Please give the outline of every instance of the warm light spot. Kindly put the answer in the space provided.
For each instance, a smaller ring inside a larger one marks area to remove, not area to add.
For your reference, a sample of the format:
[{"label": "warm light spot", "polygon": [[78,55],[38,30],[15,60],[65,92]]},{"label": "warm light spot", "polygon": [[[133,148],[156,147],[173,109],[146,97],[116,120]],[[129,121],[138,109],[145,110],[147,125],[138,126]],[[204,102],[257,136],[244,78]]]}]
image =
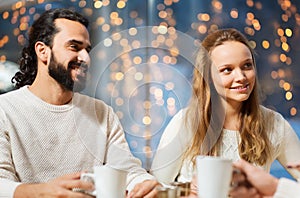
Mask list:
[{"label": "warm light spot", "polygon": [[8,43],[9,39],[9,38],[6,34],[2,39],[3,43],[6,43],[4,44]]},{"label": "warm light spot", "polygon": [[135,49],[139,48],[141,44],[139,40],[134,40],[132,43],[132,47]]},{"label": "warm light spot", "polygon": [[118,18],[119,14],[116,12],[111,12],[110,17],[111,19],[115,19]]},{"label": "warm light spot", "polygon": [[283,84],[283,88],[285,91],[289,91],[291,88],[291,87],[290,83],[286,82]]},{"label": "warm light spot", "polygon": [[288,22],[289,16],[286,14],[282,14],[281,17],[284,22]]},{"label": "warm light spot", "polygon": [[167,45],[165,46],[172,47],[174,45],[174,41],[171,39],[166,39],[165,44]]},{"label": "warm light spot", "polygon": [[151,109],[152,105],[150,101],[144,101],[143,105],[144,109],[148,109],[146,110]]},{"label": "warm light spot", "polygon": [[117,111],[116,114],[120,120],[123,119],[124,115],[123,112],[119,111]]},{"label": "warm light spot", "polygon": [[157,63],[159,59],[157,55],[152,55],[150,58],[150,62],[153,63]]},{"label": "warm light spot", "polygon": [[108,6],[110,4],[110,0],[104,0],[102,1],[103,5],[104,6]]},{"label": "warm light spot", "polygon": [[291,116],[295,116],[297,113],[297,109],[294,107],[293,106],[290,110],[290,114]]},{"label": "warm light spot", "polygon": [[79,7],[83,8],[84,7],[86,6],[86,1],[82,0],[80,1],[79,2]]},{"label": "warm light spot", "polygon": [[135,28],[131,28],[128,30],[129,34],[129,35],[134,36],[137,34],[137,29]]},{"label": "warm light spot", "polygon": [[108,32],[110,29],[110,25],[108,24],[104,24],[102,27],[102,31],[104,32]]},{"label": "warm light spot", "polygon": [[247,19],[251,21],[254,20],[254,14],[249,12],[248,14],[247,12]]},{"label": "warm light spot", "polygon": [[130,17],[133,18],[137,18],[138,14],[138,12],[136,11],[131,11],[130,13]]},{"label": "warm light spot", "polygon": [[285,54],[280,54],[280,60],[281,62],[285,62],[287,58]]},{"label": "warm light spot", "polygon": [[102,1],[98,1],[100,0],[94,2],[94,7],[97,9],[101,8],[103,5]]},{"label": "warm light spot", "polygon": [[124,104],[124,100],[121,98],[117,98],[115,101],[116,105],[118,106],[122,106]]},{"label": "warm light spot", "polygon": [[142,62],[142,58],[139,56],[137,56],[133,58],[134,65],[135,64],[140,64]]},{"label": "warm light spot", "polygon": [[289,45],[286,43],[282,43],[282,46],[281,46],[284,51],[289,51]]},{"label": "warm light spot", "polygon": [[98,19],[97,17],[96,24],[99,26],[105,23],[105,18],[103,17],[99,17]]},{"label": "warm light spot", "polygon": [[126,5],[127,4],[123,1],[119,1],[117,4],[117,7],[120,9],[124,8]]},{"label": "warm light spot", "polygon": [[199,13],[197,16],[198,20],[203,21],[209,21],[210,19],[210,15],[206,13]]},{"label": "warm light spot", "polygon": [[285,63],[288,65],[291,65],[292,63],[292,59],[289,57],[288,56]]},{"label": "warm light spot", "polygon": [[103,42],[103,43],[105,47],[110,47],[112,44],[112,40],[110,38],[106,38]]},{"label": "warm light spot", "polygon": [[207,32],[207,27],[204,25],[199,25],[198,30],[199,33],[204,34]]},{"label": "warm light spot", "polygon": [[143,119],[143,124],[147,125],[151,124],[151,118],[148,116],[144,116]]},{"label": "warm light spot", "polygon": [[115,75],[115,79],[118,81],[123,80],[124,76],[125,75],[121,72],[117,72]]},{"label": "warm light spot", "polygon": [[174,89],[174,83],[172,82],[167,82],[165,85],[165,89],[169,91]]},{"label": "warm light spot", "polygon": [[234,8],[233,8],[230,13],[230,16],[235,19],[239,18],[238,17],[238,10]]},{"label": "warm light spot", "polygon": [[161,99],[163,96],[163,91],[161,89],[157,88],[154,90],[154,95],[156,99]]},{"label": "warm light spot", "polygon": [[[278,74],[280,78],[284,78],[285,76],[285,71],[283,69],[279,69],[278,72]],[[284,82],[280,82],[282,83],[281,87],[282,87]]]},{"label": "warm light spot", "polygon": [[171,57],[166,55],[166,56],[163,57],[163,62],[167,64],[170,64],[171,62]]},{"label": "warm light spot", "polygon": [[13,31],[13,35],[16,36],[20,34],[20,30],[17,28],[16,27]]},{"label": "warm light spot", "polygon": [[5,11],[6,12],[3,12],[2,16],[4,20],[8,18],[9,16],[9,12]]},{"label": "warm light spot", "polygon": [[171,97],[167,99],[167,105],[170,106],[175,106],[175,99]]},{"label": "warm light spot", "polygon": [[114,41],[117,41],[121,39],[121,34],[120,33],[116,33],[111,36]]},{"label": "warm light spot", "polygon": [[290,29],[288,27],[285,31],[286,36],[291,37],[292,35],[292,30]]},{"label": "warm light spot", "polygon": [[268,49],[270,46],[270,45],[269,41],[265,40],[262,42],[262,45],[264,49]]},{"label": "warm light spot", "polygon": [[163,35],[158,35],[157,37],[157,41],[161,43],[163,43],[165,40],[165,36]]},{"label": "warm light spot", "polygon": [[289,102],[291,100],[293,96],[292,92],[288,91],[287,93],[286,91],[285,97]]},{"label": "warm light spot", "polygon": [[176,29],[173,27],[169,27],[168,29],[168,33],[171,35],[175,34],[176,33]]},{"label": "warm light spot", "polygon": [[22,1],[18,1],[15,5],[16,10],[17,9],[20,9],[23,5]]},{"label": "warm light spot", "polygon": [[159,17],[163,19],[167,17],[168,15],[166,11],[160,11],[158,14]]},{"label": "warm light spot", "polygon": [[253,7],[254,5],[254,4],[253,0],[247,0],[246,3],[249,7]]},{"label": "warm light spot", "polygon": [[166,26],[161,25],[159,26],[158,27],[158,32],[161,34],[166,34],[168,30]]},{"label": "warm light spot", "polygon": [[124,38],[120,40],[120,45],[124,47],[128,45],[128,40],[125,38]]},{"label": "warm light spot", "polygon": [[278,73],[276,71],[272,71],[271,73],[271,77],[274,79],[277,79],[278,77]]},{"label": "warm light spot", "polygon": [[279,28],[278,27],[277,33],[281,38],[284,34],[284,33],[283,29]]},{"label": "warm light spot", "polygon": [[170,49],[170,54],[173,56],[178,56],[179,53],[179,49],[174,47]]},{"label": "warm light spot", "polygon": [[6,61],[6,57],[7,56],[4,55],[0,56],[0,60],[1,62],[5,62]]}]

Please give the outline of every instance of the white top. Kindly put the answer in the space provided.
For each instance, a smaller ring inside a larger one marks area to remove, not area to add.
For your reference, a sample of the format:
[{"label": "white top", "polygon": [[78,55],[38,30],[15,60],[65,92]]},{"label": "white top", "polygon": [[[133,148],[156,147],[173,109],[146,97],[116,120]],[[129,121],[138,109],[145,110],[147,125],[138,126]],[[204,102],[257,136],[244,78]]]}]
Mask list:
[{"label": "white top", "polygon": [[141,162],[131,154],[125,138],[123,130],[117,117],[110,106],[101,101],[81,94],[75,93],[71,102],[65,105],[53,105],[46,103],[29,91],[26,86],[20,89],[0,96],[0,197],[12,197],[15,189],[19,183],[35,183],[46,182],[52,179],[65,174],[86,170],[91,172],[94,165],[108,164],[112,167],[129,171],[127,179],[127,189],[131,191],[134,185],[147,179],[154,179],[154,177],[148,174],[145,170],[141,168]]},{"label": "white top", "polygon": [[[183,155],[187,147],[191,144],[192,132],[189,128],[185,126],[184,121],[186,109],[179,111],[170,122],[163,133],[152,163],[151,172],[159,181],[167,184],[175,180],[178,174],[179,175],[178,180],[182,182],[191,181],[194,170],[193,171],[192,163],[183,159]],[[273,161],[277,159],[280,163],[284,165],[290,162],[300,161],[300,143],[296,134],[290,125],[280,114],[276,112],[261,106],[262,111],[268,115],[274,114],[275,116],[273,130],[268,132],[271,143],[273,148],[272,153],[267,162],[262,168],[269,172]],[[238,149],[238,145],[240,141],[240,136],[238,131],[234,131],[223,129],[223,139],[220,154],[223,157],[236,161],[240,159]],[[287,170],[296,178],[300,178],[300,173],[293,170]],[[273,124],[270,122],[266,122],[266,124]],[[266,117],[272,117],[271,115]]]},{"label": "white top", "polygon": [[281,178],[279,181],[276,192],[275,193],[273,197],[274,198],[299,198],[300,196],[300,184],[296,182],[285,178]]}]

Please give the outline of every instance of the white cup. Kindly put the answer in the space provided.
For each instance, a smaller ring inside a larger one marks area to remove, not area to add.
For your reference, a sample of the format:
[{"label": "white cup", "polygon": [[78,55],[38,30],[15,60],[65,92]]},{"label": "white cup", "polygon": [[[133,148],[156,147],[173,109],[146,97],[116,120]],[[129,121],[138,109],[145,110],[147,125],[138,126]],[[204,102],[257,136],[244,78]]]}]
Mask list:
[{"label": "white cup", "polygon": [[94,169],[94,173],[95,179],[94,177],[95,183],[95,187],[97,196],[95,197],[100,198],[124,198],[126,195],[126,184],[127,172],[122,170],[118,170],[110,167],[108,166],[95,166]]},{"label": "white cup", "polygon": [[231,160],[218,157],[206,156],[197,156],[196,161],[197,170],[198,198],[227,198],[229,192],[232,175],[232,162]]}]

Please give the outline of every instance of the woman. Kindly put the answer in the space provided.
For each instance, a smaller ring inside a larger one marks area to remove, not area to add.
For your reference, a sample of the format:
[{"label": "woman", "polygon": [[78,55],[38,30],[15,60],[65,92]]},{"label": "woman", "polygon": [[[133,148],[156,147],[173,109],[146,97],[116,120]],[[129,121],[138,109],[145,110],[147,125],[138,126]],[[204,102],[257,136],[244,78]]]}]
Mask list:
[{"label": "woman", "polygon": [[[151,171],[160,182],[169,183],[176,179],[182,182],[191,181],[195,167],[195,159],[197,155],[221,156],[236,161],[241,158],[268,171],[273,161],[277,159],[282,164],[293,161],[300,161],[300,156],[295,153],[300,152],[300,144],[297,136],[287,121],[278,113],[260,105],[258,95],[258,85],[254,53],[246,38],[238,31],[234,29],[223,29],[210,34],[203,40],[201,48],[197,54],[194,72],[193,85],[193,94],[189,106],[176,114],[165,130],[160,141],[152,166]],[[298,171],[288,170],[296,179],[299,175]]]}]

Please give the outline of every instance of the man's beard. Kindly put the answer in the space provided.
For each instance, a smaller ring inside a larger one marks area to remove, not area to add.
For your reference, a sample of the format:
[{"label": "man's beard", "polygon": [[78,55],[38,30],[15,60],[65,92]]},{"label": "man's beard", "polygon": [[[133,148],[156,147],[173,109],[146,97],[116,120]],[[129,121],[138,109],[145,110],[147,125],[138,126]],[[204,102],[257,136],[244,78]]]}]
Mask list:
[{"label": "man's beard", "polygon": [[53,52],[52,51],[48,71],[49,75],[54,79],[62,86],[67,90],[74,92],[78,92],[82,91],[85,87],[86,83],[86,74],[84,78],[80,75],[77,75],[77,77],[78,81],[74,83],[74,81],[71,74],[72,69],[76,69],[74,67],[78,66],[79,67],[85,67],[86,70],[87,68],[86,64],[82,63],[78,63],[78,61],[70,61],[68,65],[67,70],[62,64],[57,62],[55,57],[54,56]]}]

